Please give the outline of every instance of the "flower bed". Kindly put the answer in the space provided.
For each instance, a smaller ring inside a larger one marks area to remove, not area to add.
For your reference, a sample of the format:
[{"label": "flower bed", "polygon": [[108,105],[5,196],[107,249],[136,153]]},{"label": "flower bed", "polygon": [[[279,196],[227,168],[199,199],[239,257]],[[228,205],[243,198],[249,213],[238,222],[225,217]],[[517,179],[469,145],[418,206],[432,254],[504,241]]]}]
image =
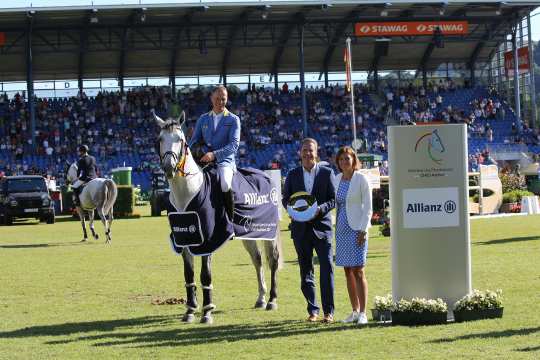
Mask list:
[{"label": "flower bed", "polygon": [[474,289],[472,293],[465,296],[457,302],[454,307],[454,317],[456,322],[470,321],[475,320],[499,318],[503,317],[502,294],[501,290],[494,291],[488,290],[482,291]]},{"label": "flower bed", "polygon": [[394,305],[394,308],[391,314],[392,318],[392,324],[397,325],[422,325],[445,324],[447,321],[447,305],[441,298],[435,299],[414,298],[410,301],[402,299]]}]

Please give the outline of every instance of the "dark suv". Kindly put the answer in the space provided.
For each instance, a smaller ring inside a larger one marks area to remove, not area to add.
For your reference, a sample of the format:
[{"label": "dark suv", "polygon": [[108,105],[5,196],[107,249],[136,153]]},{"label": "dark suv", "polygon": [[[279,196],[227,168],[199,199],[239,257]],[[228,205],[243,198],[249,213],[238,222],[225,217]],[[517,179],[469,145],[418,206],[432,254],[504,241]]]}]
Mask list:
[{"label": "dark suv", "polygon": [[0,180],[0,222],[11,226],[14,218],[34,218],[52,225],[55,221],[54,204],[49,194],[45,179],[41,176],[27,175],[21,176],[11,176],[5,177]]},{"label": "dark suv", "polygon": [[169,196],[170,192],[167,181],[163,172],[157,171],[152,174],[152,188],[150,196],[151,216],[160,216],[162,211],[167,210],[169,206]]}]

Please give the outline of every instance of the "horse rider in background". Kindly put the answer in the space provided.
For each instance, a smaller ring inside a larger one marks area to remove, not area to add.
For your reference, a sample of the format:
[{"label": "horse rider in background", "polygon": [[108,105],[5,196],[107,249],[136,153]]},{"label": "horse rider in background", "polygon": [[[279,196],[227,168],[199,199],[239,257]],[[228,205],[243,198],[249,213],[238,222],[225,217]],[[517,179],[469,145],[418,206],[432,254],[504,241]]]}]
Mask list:
[{"label": "horse rider in background", "polygon": [[87,145],[80,145],[78,149],[79,155],[80,157],[77,163],[78,168],[77,172],[78,180],[72,184],[73,194],[73,199],[76,206],[81,206],[79,196],[83,189],[85,184],[94,179],[97,178],[97,171],[96,158],[88,154],[89,149]]},{"label": "horse rider in background", "polygon": [[204,153],[199,162],[206,163],[216,162],[219,181],[224,197],[227,214],[232,222],[234,211],[234,195],[232,191],[232,182],[233,176],[236,171],[236,162],[235,157],[239,147],[240,135],[240,118],[226,109],[226,105],[228,100],[228,94],[227,89],[223,86],[219,86],[213,90],[211,97],[212,107],[212,111],[204,114],[198,119],[191,139],[189,145],[190,147],[202,144],[204,148]]}]

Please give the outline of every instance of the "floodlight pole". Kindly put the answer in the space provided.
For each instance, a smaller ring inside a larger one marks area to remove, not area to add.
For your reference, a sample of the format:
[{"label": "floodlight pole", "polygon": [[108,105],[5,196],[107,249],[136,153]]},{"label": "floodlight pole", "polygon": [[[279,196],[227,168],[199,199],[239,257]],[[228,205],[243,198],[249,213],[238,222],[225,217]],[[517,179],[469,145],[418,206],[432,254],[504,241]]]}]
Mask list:
[{"label": "floodlight pole", "polygon": [[302,23],[298,25],[299,39],[299,43],[300,77],[301,88],[302,106],[303,128],[304,130],[303,137],[308,137],[307,110],[307,104],[305,88],[305,84],[304,61],[304,24]]},{"label": "floodlight pole", "polygon": [[27,25],[26,47],[26,51],[27,79],[27,92],[29,117],[30,123],[30,127],[32,143],[32,148],[34,154],[37,150],[35,131],[36,128],[35,119],[34,88],[33,83],[33,64],[32,43],[33,21],[33,16],[30,14],[28,14]]},{"label": "floodlight pole", "polygon": [[522,130],[521,114],[520,97],[519,71],[518,47],[517,46],[517,22],[512,31],[512,43],[514,67],[514,93],[516,124],[519,132],[523,131]]},{"label": "floodlight pole", "polygon": [[350,96],[351,102],[352,124],[352,128],[353,140],[352,145],[356,153],[357,149],[356,120],[355,112],[354,91],[354,83],[352,79],[352,60],[351,43],[351,39],[349,36],[346,40],[347,53],[348,61],[347,65],[348,69],[345,70],[350,74]]}]

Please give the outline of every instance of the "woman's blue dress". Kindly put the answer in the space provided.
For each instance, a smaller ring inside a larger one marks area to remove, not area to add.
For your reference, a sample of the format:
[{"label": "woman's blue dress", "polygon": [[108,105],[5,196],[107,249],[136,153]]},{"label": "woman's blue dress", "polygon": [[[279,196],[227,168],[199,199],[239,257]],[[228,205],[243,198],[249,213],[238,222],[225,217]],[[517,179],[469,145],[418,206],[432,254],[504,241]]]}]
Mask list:
[{"label": "woman's blue dress", "polygon": [[367,238],[363,245],[359,246],[357,242],[358,231],[353,230],[349,225],[347,220],[346,205],[346,198],[350,182],[351,181],[342,179],[339,185],[336,198],[337,208],[336,231],[336,265],[346,267],[364,266],[366,262],[368,242]]}]

